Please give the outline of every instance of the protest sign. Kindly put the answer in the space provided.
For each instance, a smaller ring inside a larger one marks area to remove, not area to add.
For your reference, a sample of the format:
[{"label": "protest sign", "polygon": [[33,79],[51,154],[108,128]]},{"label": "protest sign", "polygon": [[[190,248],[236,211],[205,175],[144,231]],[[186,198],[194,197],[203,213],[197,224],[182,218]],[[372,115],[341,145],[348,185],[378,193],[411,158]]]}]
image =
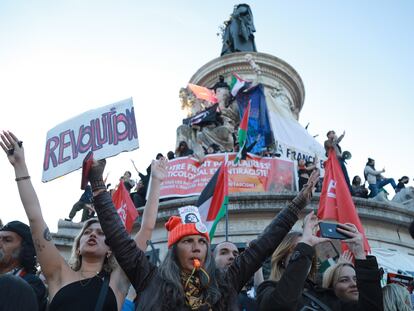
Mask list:
[{"label": "protest sign", "polygon": [[78,116],[64,122],[49,130],[47,134],[43,167],[42,181],[46,182],[69,173],[82,167],[82,162],[84,158],[89,151],[93,151],[95,159],[101,159],[116,155],[124,151],[131,151],[139,147],[137,129],[132,98],[125,100],[96,109],[88,111]]}]

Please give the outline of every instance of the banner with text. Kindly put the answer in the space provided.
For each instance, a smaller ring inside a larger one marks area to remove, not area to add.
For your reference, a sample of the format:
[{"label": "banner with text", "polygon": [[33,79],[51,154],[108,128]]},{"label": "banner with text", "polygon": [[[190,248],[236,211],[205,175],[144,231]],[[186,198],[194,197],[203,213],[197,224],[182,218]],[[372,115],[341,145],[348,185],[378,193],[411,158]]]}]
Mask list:
[{"label": "banner with text", "polygon": [[[237,164],[232,163],[237,153],[227,154],[228,164],[229,193],[240,192],[261,192],[268,191],[273,192],[296,191],[296,184],[294,170],[294,162],[277,158],[260,157],[249,153],[247,159]],[[221,164],[225,159],[225,154],[215,154],[206,156],[201,165],[195,158],[187,157],[177,158],[169,161],[167,166],[168,174],[161,184],[160,198],[182,197],[199,195]]]},{"label": "banner with text", "polygon": [[94,159],[101,159],[116,155],[124,151],[130,151],[138,148],[139,146],[136,122],[132,98],[125,100],[86,112],[60,124],[48,131],[46,142],[43,169],[42,181],[46,182],[69,173],[82,167],[83,160],[89,151],[94,151]]}]

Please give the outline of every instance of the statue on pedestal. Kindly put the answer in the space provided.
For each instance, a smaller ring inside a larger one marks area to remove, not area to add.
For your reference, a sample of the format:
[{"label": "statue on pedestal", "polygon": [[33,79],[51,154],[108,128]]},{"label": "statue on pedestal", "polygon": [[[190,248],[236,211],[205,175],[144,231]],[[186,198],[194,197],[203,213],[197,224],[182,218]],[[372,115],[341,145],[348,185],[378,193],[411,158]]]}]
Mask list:
[{"label": "statue on pedestal", "polygon": [[224,23],[225,25],[222,36],[223,44],[221,56],[232,53],[237,52],[247,52],[245,51],[257,52],[254,39],[254,35],[255,29],[253,21],[253,15],[250,8],[248,4],[240,4],[235,6],[234,10],[229,20]]},{"label": "statue on pedestal", "polygon": [[220,152],[231,152],[234,148],[234,144],[233,135],[239,122],[239,115],[237,105],[230,101],[230,93],[228,85],[221,75],[218,82],[213,86],[219,104],[212,104],[196,98],[191,92],[184,88],[180,89],[180,98],[183,110],[187,111],[187,118],[183,120],[183,124],[177,128],[177,143],[184,140],[194,152],[198,158],[202,158],[204,152],[210,146],[215,145]]}]

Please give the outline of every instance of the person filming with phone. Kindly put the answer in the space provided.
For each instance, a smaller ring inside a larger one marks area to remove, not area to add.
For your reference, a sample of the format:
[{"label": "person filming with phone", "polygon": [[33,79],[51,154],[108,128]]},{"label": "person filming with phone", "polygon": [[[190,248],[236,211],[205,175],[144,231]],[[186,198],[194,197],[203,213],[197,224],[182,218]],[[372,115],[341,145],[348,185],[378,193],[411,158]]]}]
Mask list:
[{"label": "person filming with phone", "polygon": [[304,217],[303,232],[290,232],[272,255],[270,279],[264,282],[259,286],[257,299],[261,310],[323,310],[327,311],[346,310],[383,310],[379,271],[375,257],[365,255],[362,235],[353,224],[337,224],[334,235],[344,241],[355,258],[355,265],[349,264],[348,269],[337,270],[329,288],[320,287],[315,283],[316,259],[314,247],[318,244],[329,240],[328,238],[315,236],[315,231],[318,226],[318,220],[313,212]]}]

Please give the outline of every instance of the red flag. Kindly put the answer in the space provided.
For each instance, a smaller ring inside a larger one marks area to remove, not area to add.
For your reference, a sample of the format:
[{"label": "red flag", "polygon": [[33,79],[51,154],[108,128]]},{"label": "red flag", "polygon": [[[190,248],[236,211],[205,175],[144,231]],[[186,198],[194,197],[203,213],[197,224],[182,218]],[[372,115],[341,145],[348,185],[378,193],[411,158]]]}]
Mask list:
[{"label": "red flag", "polygon": [[214,91],[211,90],[205,87],[189,83],[188,86],[197,98],[208,101],[212,103],[218,103],[218,100],[215,95]]},{"label": "red flag", "polygon": [[132,231],[133,224],[138,215],[138,213],[128,191],[126,189],[122,180],[117,189],[113,194],[112,199],[118,214],[120,217],[128,233]]},{"label": "red flag", "polygon": [[348,186],[346,182],[340,165],[336,156],[335,152],[332,148],[329,152],[327,161],[324,162],[325,173],[319,205],[317,216],[321,219],[328,220],[335,220],[341,223],[353,223],[363,235],[365,252],[370,252],[370,247],[366,238],[365,233],[354,204]]}]

